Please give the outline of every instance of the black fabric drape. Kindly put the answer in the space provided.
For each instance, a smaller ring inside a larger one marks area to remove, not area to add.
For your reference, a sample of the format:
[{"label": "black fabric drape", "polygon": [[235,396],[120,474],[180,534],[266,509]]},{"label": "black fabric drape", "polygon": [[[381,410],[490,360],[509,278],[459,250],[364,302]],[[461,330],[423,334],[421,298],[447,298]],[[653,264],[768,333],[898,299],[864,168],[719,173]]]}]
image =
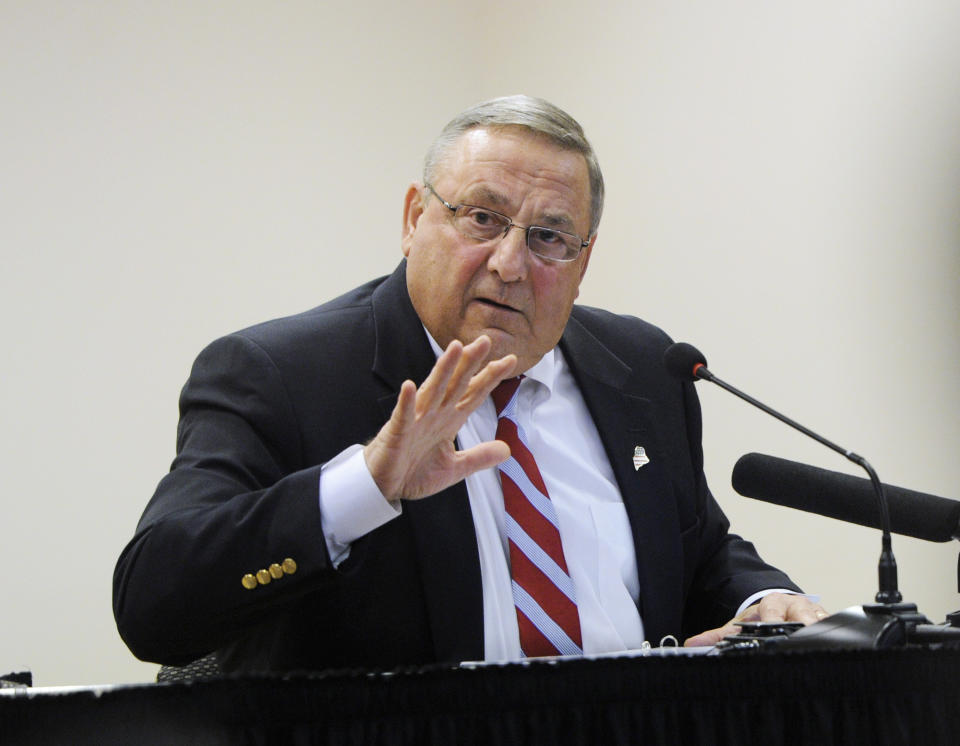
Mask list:
[{"label": "black fabric drape", "polygon": [[329,744],[333,746],[364,746],[404,744],[674,744],[954,744],[960,742],[960,650],[902,650],[759,654],[730,657],[664,657],[600,659],[482,667],[475,669],[425,669],[387,673],[350,672],[271,678],[228,678],[200,682],[123,687],[100,692],[81,691],[58,695],[28,692],[0,698],[0,743],[78,743]]}]

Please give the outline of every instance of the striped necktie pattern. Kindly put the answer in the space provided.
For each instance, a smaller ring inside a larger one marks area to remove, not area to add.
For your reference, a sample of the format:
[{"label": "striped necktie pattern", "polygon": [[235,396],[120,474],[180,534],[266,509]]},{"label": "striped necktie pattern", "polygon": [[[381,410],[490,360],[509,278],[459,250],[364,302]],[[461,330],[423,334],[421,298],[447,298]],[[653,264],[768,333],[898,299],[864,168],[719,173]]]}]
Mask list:
[{"label": "striped necktie pattern", "polygon": [[581,630],[574,589],[563,553],[556,512],[533,456],[529,449],[526,434],[516,418],[517,394],[522,376],[502,381],[492,393],[498,416],[496,439],[508,443],[512,456],[499,467],[506,515],[506,529],[509,547],[513,597],[516,608],[522,653],[527,657],[582,654]]}]

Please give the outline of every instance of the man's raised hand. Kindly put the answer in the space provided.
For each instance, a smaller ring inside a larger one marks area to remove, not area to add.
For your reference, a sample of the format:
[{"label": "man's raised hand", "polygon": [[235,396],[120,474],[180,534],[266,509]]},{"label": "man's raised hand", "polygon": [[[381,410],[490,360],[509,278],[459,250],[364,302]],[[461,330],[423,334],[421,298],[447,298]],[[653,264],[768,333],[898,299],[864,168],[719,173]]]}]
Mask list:
[{"label": "man's raised hand", "polygon": [[486,398],[497,384],[512,373],[516,365],[516,356],[510,355],[484,364],[492,346],[490,340],[485,334],[466,346],[456,340],[451,342],[419,389],[410,379],[403,383],[398,400],[389,420],[363,451],[371,475],[387,500],[424,498],[440,491],[479,470],[495,466],[509,457],[509,447],[501,441],[489,441],[464,451],[456,451],[454,441],[457,433],[468,417]]}]

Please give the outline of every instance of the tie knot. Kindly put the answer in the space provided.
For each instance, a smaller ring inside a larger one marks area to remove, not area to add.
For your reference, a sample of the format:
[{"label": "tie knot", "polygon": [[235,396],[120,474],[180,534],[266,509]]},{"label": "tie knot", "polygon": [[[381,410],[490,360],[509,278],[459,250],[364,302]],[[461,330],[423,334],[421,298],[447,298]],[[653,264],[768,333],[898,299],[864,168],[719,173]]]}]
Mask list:
[{"label": "tie knot", "polygon": [[496,409],[498,418],[507,406],[515,394],[519,386],[523,376],[518,376],[501,381],[491,393]]}]

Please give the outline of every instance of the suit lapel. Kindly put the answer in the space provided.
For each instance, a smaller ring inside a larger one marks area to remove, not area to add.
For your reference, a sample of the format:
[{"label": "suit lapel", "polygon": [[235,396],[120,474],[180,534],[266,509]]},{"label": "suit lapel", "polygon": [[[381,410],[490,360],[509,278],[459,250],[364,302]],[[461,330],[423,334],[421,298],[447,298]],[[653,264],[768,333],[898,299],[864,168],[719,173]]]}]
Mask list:
[{"label": "suit lapel", "polygon": [[[658,438],[653,402],[639,395],[643,385],[636,382],[643,372],[635,372],[601,343],[572,316],[561,340],[561,347],[595,423],[619,486],[633,534],[640,590],[639,607],[647,636],[655,642],[670,628],[675,614],[670,610],[682,583],[682,555],[675,539],[679,534],[679,523],[667,468],[669,458],[664,449],[667,445]],[[650,462],[637,469],[632,461],[637,446],[644,448]]]},{"label": "suit lapel", "polygon": [[[404,502],[404,515],[412,528],[419,561],[419,571],[437,658],[442,661],[483,659],[483,610],[480,565],[475,532],[465,483],[461,482],[433,496],[422,500]],[[376,347],[373,371],[394,392],[380,399],[384,419],[388,419],[395,405],[401,384],[408,378],[420,385],[432,368],[436,359],[406,290],[405,260],[392,275],[375,290],[372,301],[376,340]]]}]

